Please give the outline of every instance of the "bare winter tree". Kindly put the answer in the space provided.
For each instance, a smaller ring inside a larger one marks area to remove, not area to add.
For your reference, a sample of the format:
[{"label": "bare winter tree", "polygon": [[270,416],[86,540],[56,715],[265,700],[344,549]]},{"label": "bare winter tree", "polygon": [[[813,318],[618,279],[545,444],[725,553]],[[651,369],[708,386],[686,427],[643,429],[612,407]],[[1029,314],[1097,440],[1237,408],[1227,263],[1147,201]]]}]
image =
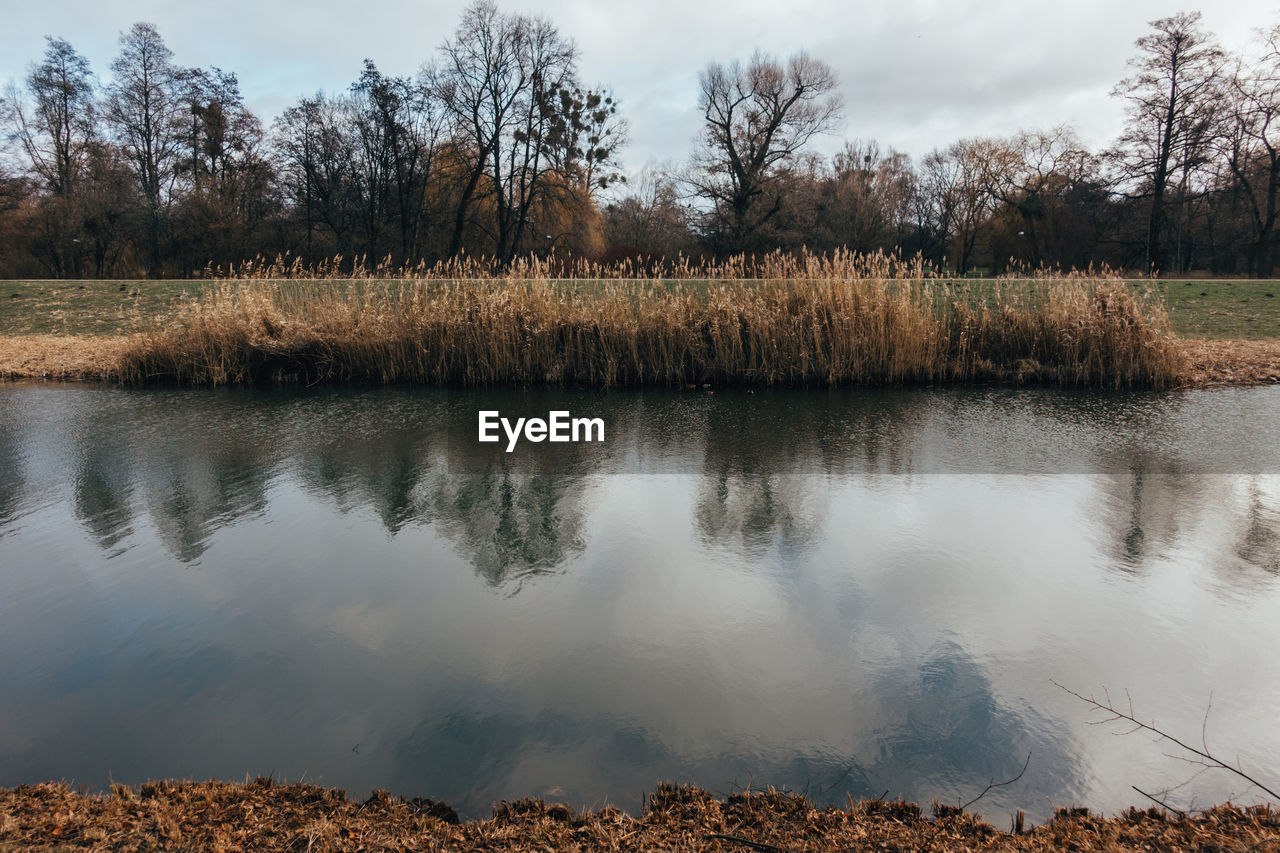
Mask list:
[{"label": "bare winter tree", "polygon": [[53,194],[66,198],[72,195],[94,133],[95,108],[93,79],[89,62],[65,40],[48,38],[43,60],[32,67],[26,79],[26,88],[31,107],[24,106],[24,99],[15,91],[8,99],[12,133],[29,159],[34,171]]},{"label": "bare winter tree", "polygon": [[44,266],[56,277],[80,273],[82,241],[79,235],[83,218],[79,202],[86,189],[82,185],[95,135],[95,91],[89,62],[66,41],[47,37],[44,58],[30,68],[22,92],[14,86],[0,105],[8,130],[8,136],[25,155],[33,179],[48,195],[40,201],[39,237],[31,242]]},{"label": "bare winter tree", "polygon": [[455,153],[465,169],[458,195],[453,230],[447,254],[454,256],[460,252],[469,214],[490,159],[510,124],[516,102],[527,90],[528,82],[520,72],[518,23],[502,14],[490,0],[478,0],[465,10],[453,38],[442,45],[443,60],[436,86],[452,116],[457,137]]},{"label": "bare winter tree", "polygon": [[496,254],[501,260],[509,260],[520,248],[535,202],[546,185],[545,178],[554,164],[548,147],[553,144],[558,120],[559,93],[576,89],[576,47],[547,20],[518,17],[514,19],[519,34],[517,39],[520,74],[529,81],[528,90],[516,99],[510,138],[500,138],[491,158],[490,172],[495,192]]},{"label": "bare winter tree", "polygon": [[241,258],[251,253],[251,240],[260,223],[274,210],[272,186],[274,178],[264,153],[264,131],[258,118],[245,105],[236,74],[216,69],[191,69],[182,75],[180,123],[184,149],[176,161],[181,197],[172,217],[170,262],[182,262],[178,270],[201,268],[216,255],[229,252]]},{"label": "bare winter tree", "polygon": [[[347,99],[318,93],[287,109],[274,125],[274,140],[284,191],[300,216],[304,232],[303,252],[309,259],[317,248],[348,256],[353,252],[361,212],[356,174],[357,144],[352,131]],[[321,247],[315,246],[314,239],[318,234],[322,239]]]},{"label": "bare winter tree", "polygon": [[1248,65],[1242,63],[1230,80],[1230,111],[1220,140],[1222,152],[1244,200],[1253,237],[1252,272],[1259,277],[1269,278],[1274,270],[1278,219],[1280,219],[1280,25],[1275,25],[1263,35],[1261,56]]},{"label": "bare winter tree", "polygon": [[813,224],[806,229],[804,245],[817,249],[845,248],[865,252],[902,247],[911,215],[911,203],[916,190],[914,170],[907,155],[896,151],[882,152],[878,144],[868,139],[848,143],[822,166],[812,207]]},{"label": "bare winter tree", "polygon": [[184,105],[181,95],[181,74],[171,61],[172,55],[155,27],[148,23],[137,23],[119,37],[121,52],[111,65],[114,80],[107,91],[106,117],[126,158],[133,166],[149,215],[148,235],[152,269],[161,267],[161,238],[163,210],[177,173],[177,163],[182,144],[180,117]]},{"label": "bare winter tree", "polygon": [[[398,263],[418,257],[424,217],[427,213],[425,198],[441,140],[444,116],[442,107],[429,84],[429,71],[418,80],[384,76],[372,61],[366,59],[363,73],[351,90],[354,98],[349,104],[356,133],[357,171],[360,185],[367,252],[372,255],[392,254]],[[379,233],[387,223],[395,226],[394,240],[379,240]]]},{"label": "bare winter tree", "polygon": [[1043,222],[1049,215],[1052,195],[1083,180],[1092,173],[1092,157],[1069,126],[1061,126],[1047,131],[1023,131],[1008,139],[983,139],[977,147],[984,188],[991,198],[1016,213],[1021,237],[1019,257],[1037,268],[1047,261],[1041,231]]},{"label": "bare winter tree", "polygon": [[565,188],[572,197],[567,204],[594,205],[598,192],[626,179],[617,169],[616,154],[627,138],[628,125],[617,113],[617,103],[611,93],[603,90],[585,90],[574,88],[544,89],[540,95],[539,111],[550,120],[541,135],[550,169],[562,176]]},{"label": "bare winter tree", "polygon": [[708,232],[722,250],[733,252],[758,249],[752,240],[758,230],[781,210],[784,202],[776,178],[815,135],[833,130],[842,113],[834,72],[826,63],[799,52],[784,63],[757,52],[746,65],[710,63],[700,76],[699,105],[704,114],[705,129],[686,181],[693,193],[711,204]]},{"label": "bare winter tree", "polygon": [[1134,74],[1120,82],[1112,93],[1128,100],[1126,129],[1120,141],[1125,176],[1139,194],[1151,198],[1144,257],[1149,270],[1166,271],[1173,268],[1168,242],[1168,198],[1170,189],[1187,185],[1195,171],[1203,165],[1210,146],[1222,80],[1221,71],[1225,56],[1211,35],[1201,28],[1199,12],[1183,13],[1151,22],[1152,32],[1136,41],[1140,53],[1129,62]]},{"label": "bare winter tree", "polygon": [[545,19],[501,13],[491,0],[477,0],[467,8],[453,38],[442,46],[443,57],[437,86],[452,117],[457,139],[457,153],[466,169],[458,197],[450,255],[459,252],[476,196],[486,190],[493,204],[493,220],[479,223],[492,239],[497,256],[506,261],[518,250],[547,173],[553,164],[547,148],[554,136],[560,92],[576,90],[577,47]]},{"label": "bare winter tree", "polygon": [[972,267],[980,228],[990,215],[993,201],[983,176],[981,151],[986,143],[981,138],[957,141],[944,150],[935,150],[923,159],[916,197],[917,221],[924,241],[937,263],[953,267],[957,275],[965,275]]},{"label": "bare winter tree", "polygon": [[675,257],[678,253],[691,251],[695,242],[690,226],[688,210],[681,202],[679,187],[668,169],[649,164],[627,183],[627,195],[607,206],[605,213],[607,234],[610,245],[622,255],[646,258]]},{"label": "bare winter tree", "polygon": [[237,76],[215,67],[208,69],[191,69],[183,74],[181,94],[184,106],[178,111],[185,148],[178,167],[179,174],[185,178],[188,190],[198,194],[215,191],[225,184],[243,163],[255,155],[264,135],[260,120],[245,106]]}]

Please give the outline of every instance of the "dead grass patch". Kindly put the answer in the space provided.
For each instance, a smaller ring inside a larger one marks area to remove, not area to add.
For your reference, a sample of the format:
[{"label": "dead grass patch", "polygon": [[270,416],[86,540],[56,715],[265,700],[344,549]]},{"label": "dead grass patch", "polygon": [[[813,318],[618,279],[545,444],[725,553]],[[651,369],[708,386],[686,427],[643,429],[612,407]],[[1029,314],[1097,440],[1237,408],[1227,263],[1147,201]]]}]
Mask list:
[{"label": "dead grass patch", "polygon": [[129,345],[129,338],[122,336],[110,337],[50,335],[24,335],[20,336],[0,336],[0,379],[37,379],[70,380],[109,379],[117,376],[121,357]]},{"label": "dead grass patch", "polygon": [[1187,360],[1188,382],[1194,385],[1215,385],[1220,384],[1237,385],[1280,383],[1280,340],[1217,340],[1191,339],[1182,341]]},{"label": "dead grass patch", "polygon": [[1219,806],[1188,817],[1174,817],[1154,809],[1128,811],[1107,819],[1083,809],[1061,809],[1050,822],[1017,835],[1000,831],[974,814],[952,812],[930,820],[912,803],[876,800],[848,804],[849,808],[817,807],[804,798],[771,790],[719,798],[700,790],[674,784],[660,784],[641,815],[630,816],[613,807],[577,812],[565,805],[529,800],[498,804],[489,818],[459,823],[449,807],[423,799],[407,801],[380,791],[363,801],[349,800],[343,791],[260,779],[249,784],[155,782],[101,796],[76,793],[64,784],[48,783],[0,790],[0,850],[150,851],[155,850],[250,851],[402,851],[406,850],[613,851],[787,852],[853,850],[984,850],[1033,851],[1066,850],[1273,850],[1280,846],[1280,813],[1265,807]]}]

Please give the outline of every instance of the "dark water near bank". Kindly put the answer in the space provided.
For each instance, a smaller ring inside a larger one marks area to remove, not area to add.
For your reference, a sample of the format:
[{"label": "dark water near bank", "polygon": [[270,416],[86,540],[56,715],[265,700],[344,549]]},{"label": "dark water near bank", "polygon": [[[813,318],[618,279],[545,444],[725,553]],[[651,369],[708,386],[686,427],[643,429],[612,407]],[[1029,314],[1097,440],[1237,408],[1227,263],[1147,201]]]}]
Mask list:
[{"label": "dark water near bank", "polygon": [[[166,777],[241,779],[258,774],[443,799],[474,816],[496,800],[536,794],[582,806],[612,802],[633,810],[658,779],[678,779],[725,793],[750,785],[787,786],[827,802],[882,794],[960,802],[1030,763],[1024,778],[987,796],[977,808],[1000,825],[1015,807],[1041,818],[1055,805],[1079,803],[1111,811],[1192,777],[1196,770],[1144,735],[1124,736],[1050,682],[1132,702],[1140,715],[1199,744],[1207,707],[1209,747],[1275,783],[1280,762],[1280,388],[1139,395],[983,390],[722,394],[467,393],[441,390],[181,391],[0,385],[0,786],[61,777],[94,787]],[[606,420],[604,445],[524,445],[514,453],[476,442],[476,410],[523,416],[561,409]],[[1254,796],[1241,782],[1210,772],[1168,795],[1180,805]]]}]

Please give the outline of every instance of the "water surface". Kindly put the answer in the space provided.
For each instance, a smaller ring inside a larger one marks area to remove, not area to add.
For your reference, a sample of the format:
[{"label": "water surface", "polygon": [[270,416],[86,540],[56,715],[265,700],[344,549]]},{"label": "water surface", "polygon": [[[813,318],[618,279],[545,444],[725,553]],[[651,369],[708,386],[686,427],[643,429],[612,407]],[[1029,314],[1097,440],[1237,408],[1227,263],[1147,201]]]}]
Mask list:
[{"label": "water surface", "polygon": [[[1133,703],[1140,715],[1198,743],[1207,708],[1209,747],[1265,775],[1280,762],[1274,712],[1280,693],[1280,389],[1233,389],[1154,395],[992,389],[751,393],[467,392],[419,389],[220,391],[6,385],[0,400],[0,785],[61,778],[94,786],[167,777],[241,779],[258,774],[442,799],[475,816],[495,801],[528,795],[633,809],[661,778],[725,792],[773,784],[829,802],[883,794],[961,802],[1031,762],[1021,781],[988,794],[978,809],[1000,825],[1016,807],[1041,820],[1054,805],[1077,803],[1111,811],[1192,777],[1195,769],[1143,735],[1122,736],[1051,682]],[[606,420],[604,445],[523,445],[513,453],[475,440],[478,409],[519,416],[559,409]],[[1255,796],[1234,779],[1205,773],[1169,795],[1181,805]]]}]

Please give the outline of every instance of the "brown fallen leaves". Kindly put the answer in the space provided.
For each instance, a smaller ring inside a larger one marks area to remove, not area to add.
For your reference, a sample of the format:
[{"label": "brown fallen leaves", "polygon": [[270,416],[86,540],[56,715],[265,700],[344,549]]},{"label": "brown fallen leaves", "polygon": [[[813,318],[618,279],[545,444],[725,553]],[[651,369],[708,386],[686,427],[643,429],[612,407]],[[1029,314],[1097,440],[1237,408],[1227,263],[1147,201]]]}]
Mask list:
[{"label": "brown fallen leaves", "polygon": [[108,795],[83,795],[55,782],[0,790],[0,851],[147,851],[164,850],[239,851],[411,851],[474,850],[531,851],[722,851],[771,853],[849,850],[899,851],[914,850],[1201,850],[1280,851],[1280,812],[1261,807],[1243,809],[1226,804],[1186,818],[1169,816],[1155,809],[1131,810],[1113,818],[1096,818],[1083,809],[1063,809],[1048,823],[1017,836],[998,831],[974,815],[943,807],[929,820],[915,804],[871,799],[846,809],[816,808],[802,797],[769,791],[737,794],[721,799],[699,789],[663,783],[649,798],[644,813],[634,818],[610,806],[577,815],[569,806],[528,799],[496,806],[492,817],[460,824],[450,807],[424,799],[404,800],[379,791],[363,802],[350,801],[343,791],[260,779],[249,784],[173,782],[148,783],[134,789],[116,785]]}]

